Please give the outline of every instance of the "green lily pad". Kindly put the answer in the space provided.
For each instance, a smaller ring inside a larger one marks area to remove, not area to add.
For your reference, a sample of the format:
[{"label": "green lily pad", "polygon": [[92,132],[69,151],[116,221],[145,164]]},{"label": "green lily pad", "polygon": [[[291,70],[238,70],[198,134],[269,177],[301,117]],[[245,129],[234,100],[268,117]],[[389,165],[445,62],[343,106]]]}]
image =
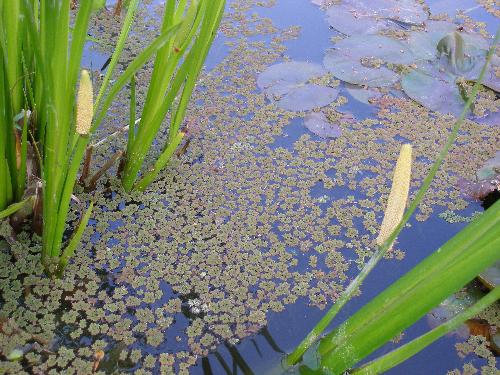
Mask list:
[{"label": "green lily pad", "polygon": [[372,34],[382,30],[398,27],[398,24],[390,21],[396,21],[411,24],[422,24],[427,18],[427,14],[424,10],[422,5],[413,0],[345,0],[338,4],[334,5],[327,10],[328,21],[333,28],[347,35],[362,34]]},{"label": "green lily pad", "polygon": [[407,23],[420,24],[427,20],[428,16],[427,12],[424,9],[422,4],[414,0],[352,0],[352,3],[359,4],[360,8],[366,12],[370,12],[379,17],[384,17],[390,19],[395,19]]},{"label": "green lily pad", "polygon": [[464,11],[478,6],[477,2],[474,0],[440,0],[438,1],[433,1],[428,4],[430,11],[432,15],[437,15],[446,14],[451,17],[455,17],[460,10]]},{"label": "green lily pad", "polygon": [[460,94],[458,87],[455,82],[456,77],[442,72],[432,65],[424,69],[414,70],[403,77],[401,84],[403,91],[412,99],[423,105],[425,107],[438,112],[445,114],[449,113],[458,116],[461,112],[463,108],[464,102]]},{"label": "green lily pad", "polygon": [[409,37],[409,46],[416,59],[423,60],[434,60],[437,55],[437,46],[440,40],[447,34],[456,30],[456,25],[452,23],[444,21],[428,21],[426,24],[426,30],[422,31],[412,32]]},{"label": "green lily pad", "polygon": [[365,67],[361,63],[359,56],[353,55],[353,52],[349,50],[334,49],[327,51],[323,62],[325,66],[335,77],[351,84],[362,85],[372,87],[380,87],[391,86],[399,80],[398,74],[383,66],[376,68]]},{"label": "green lily pad", "polygon": [[[447,22],[429,22],[427,32],[412,33],[409,40],[413,54],[419,60],[437,61],[434,66],[429,64],[423,69],[414,71],[404,77],[402,81],[402,88],[408,96],[428,108],[435,111],[457,115],[461,112],[464,102],[459,89],[455,82],[459,76],[474,81],[478,79],[480,72],[486,60],[488,41],[479,34],[457,32],[454,25]],[[486,86],[496,91],[500,91],[500,77],[496,76],[500,65],[500,59],[497,55],[493,57],[482,83]]]},{"label": "green lily pad", "polygon": [[337,98],[339,91],[338,89],[329,87],[311,84],[307,84],[302,86],[294,88],[276,102],[280,108],[291,111],[305,111],[326,106],[332,102]]},{"label": "green lily pad", "polygon": [[496,156],[486,162],[481,169],[479,169],[476,174],[479,181],[487,179],[492,178],[497,175],[500,174],[500,151],[497,151]]},{"label": "green lily pad", "polygon": [[270,100],[274,100],[279,107],[287,110],[296,111],[304,111],[328,105],[338,97],[338,89],[314,84],[307,84],[308,81],[326,74],[326,70],[320,65],[304,62],[295,62],[280,63],[269,67],[258,76],[257,83],[258,87],[264,91]]},{"label": "green lily pad", "polygon": [[500,262],[499,260],[496,264],[491,267],[487,269],[478,276],[478,278],[487,288],[492,289],[499,285],[500,285]]},{"label": "green lily pad", "polygon": [[389,24],[386,20],[360,14],[349,6],[343,3],[339,5],[330,7],[327,11],[327,20],[331,27],[340,32],[347,35],[366,34],[373,34],[379,31],[389,28]]},{"label": "green lily pad", "polygon": [[[497,92],[500,92],[500,56],[494,55],[488,67],[482,82],[483,85]],[[480,74],[482,68],[486,60],[486,52],[482,56],[476,59],[472,68],[467,72],[464,75],[465,78],[472,81],[476,81]]]},{"label": "green lily pad", "polygon": [[[486,60],[487,51],[489,48],[489,41],[479,34],[461,32],[457,32],[454,24],[448,22],[436,21],[429,21],[426,31],[412,33],[409,38],[410,49],[417,60],[423,60],[432,61],[439,58],[440,67],[457,76],[464,76],[466,79],[474,81],[478,79],[481,70]],[[483,85],[488,87],[496,91],[500,91],[500,77],[498,77],[497,72],[500,66],[500,57],[494,55],[483,81]],[[461,49],[463,52],[462,56],[455,52]]]},{"label": "green lily pad", "polygon": [[279,63],[269,67],[258,76],[257,83],[259,88],[267,92],[278,95],[283,95],[286,91],[286,87],[292,88],[305,83],[311,79],[323,76],[326,72],[324,68],[320,65],[306,62],[293,61],[291,62]]},{"label": "green lily pad", "polygon": [[358,57],[377,58],[389,63],[400,64],[410,64],[416,60],[407,44],[391,38],[379,35],[357,35],[341,40],[335,44],[335,48],[344,50],[348,50],[352,53],[353,57]]},{"label": "green lily pad", "polygon": [[[407,64],[412,63],[415,59],[407,44],[388,37],[377,35],[357,35],[342,40],[335,44],[335,49],[328,51],[324,59],[324,65],[335,77],[352,84],[363,85],[374,87],[390,86],[399,80],[399,75],[382,65],[386,62],[398,64]],[[370,66],[363,65],[362,61],[364,58],[369,59],[380,59],[382,64],[378,65]]]},{"label": "green lily pad", "polygon": [[375,89],[364,88],[359,86],[346,84],[346,91],[356,100],[365,104],[371,104],[369,99],[377,98],[381,97],[381,93]]}]

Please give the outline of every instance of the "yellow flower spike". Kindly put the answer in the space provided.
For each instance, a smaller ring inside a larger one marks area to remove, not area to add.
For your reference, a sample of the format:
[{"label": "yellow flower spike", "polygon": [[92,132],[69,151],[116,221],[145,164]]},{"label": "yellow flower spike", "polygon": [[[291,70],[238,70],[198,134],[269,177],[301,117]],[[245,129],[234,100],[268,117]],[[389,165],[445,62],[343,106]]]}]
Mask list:
[{"label": "yellow flower spike", "polygon": [[409,193],[410,180],[411,176],[412,152],[412,147],[409,143],[402,146],[400,153],[394,172],[393,181],[386,208],[384,217],[379,234],[376,240],[377,246],[383,244],[393,231],[403,217]]},{"label": "yellow flower spike", "polygon": [[78,90],[77,106],[76,132],[81,135],[87,135],[89,132],[91,127],[93,115],[93,92],[92,83],[89,72],[86,70],[82,70],[81,74],[79,92]]}]

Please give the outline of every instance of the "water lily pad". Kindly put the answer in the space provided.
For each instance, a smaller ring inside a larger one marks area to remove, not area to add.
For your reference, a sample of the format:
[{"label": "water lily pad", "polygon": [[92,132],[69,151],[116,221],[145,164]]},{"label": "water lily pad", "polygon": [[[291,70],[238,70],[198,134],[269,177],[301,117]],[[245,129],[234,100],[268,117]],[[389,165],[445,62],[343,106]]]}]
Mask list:
[{"label": "water lily pad", "polygon": [[379,35],[363,35],[361,36],[353,36],[342,40],[336,43],[335,47],[339,49],[348,50],[352,52],[353,56],[361,57],[376,58],[380,59],[386,62],[398,64],[411,64],[415,59],[407,44],[391,38]]},{"label": "water lily pad", "polygon": [[459,11],[463,11],[479,6],[475,0],[440,0],[438,1],[432,1],[428,4],[430,11],[432,15],[437,15],[446,14],[451,17],[455,17]]},{"label": "water lily pad", "polygon": [[[466,287],[457,293],[453,294],[447,298],[427,315],[427,320],[432,329],[433,328],[447,321],[476,303],[483,297],[484,293],[474,284],[468,284]],[[468,332],[459,332],[468,336]]]},{"label": "water lily pad", "polygon": [[444,21],[428,21],[426,25],[426,31],[420,31],[410,33],[409,42],[410,48],[416,58],[422,60],[434,60],[437,55],[437,50],[436,48],[440,40],[447,34],[456,30],[456,25],[452,23]]},{"label": "water lily pad", "polygon": [[[427,21],[425,31],[412,32],[408,40],[410,49],[417,60],[432,60],[436,59],[438,53],[437,48],[438,44],[447,34],[455,32],[457,29],[457,25],[446,21]],[[474,34],[462,32],[460,33],[465,43],[465,50],[464,52],[470,55],[472,53],[477,54],[477,50],[487,50],[489,47],[488,40],[479,34]]]},{"label": "water lily pad", "polygon": [[277,101],[277,105],[281,108],[291,111],[305,111],[326,106],[332,102],[337,98],[339,92],[338,89],[329,87],[311,84],[307,84],[302,86],[294,88]]},{"label": "water lily pad", "polygon": [[484,285],[490,289],[492,289],[499,285],[500,285],[500,262],[499,260],[496,264],[491,267],[487,269],[478,276],[478,278]]},{"label": "water lily pad", "polygon": [[346,91],[356,100],[365,104],[371,104],[369,99],[373,99],[381,97],[381,93],[378,91],[374,89],[365,88],[358,86],[352,85],[348,85],[350,86],[346,87]]},{"label": "water lily pad", "polygon": [[403,78],[401,84],[404,91],[409,97],[431,110],[446,114],[450,113],[456,116],[460,114],[464,106],[464,102],[461,96],[458,88],[455,82],[455,77],[440,71],[435,67],[431,67],[425,69],[412,71]]},{"label": "water lily pad", "polygon": [[338,95],[338,89],[324,86],[306,83],[311,79],[319,77],[326,74],[326,70],[320,65],[304,62],[286,62],[271,66],[259,75],[257,82],[258,87],[264,91],[270,100],[274,100],[279,107],[287,110],[296,111],[303,111],[325,106],[335,100]]},{"label": "water lily pad", "polygon": [[398,74],[383,66],[376,68],[366,67],[362,65],[359,56],[353,54],[351,50],[337,49],[327,50],[324,60],[324,65],[334,76],[342,80],[353,84],[364,85],[371,87],[381,87],[390,86],[399,80]]},{"label": "water lily pad", "polygon": [[419,24],[423,23],[428,17],[427,13],[419,2],[414,0],[352,0],[352,4],[359,4],[360,8],[367,12],[374,14],[379,17],[382,17],[390,19],[395,19],[406,23]]},{"label": "water lily pad", "polygon": [[500,151],[497,151],[496,155],[491,159],[486,162],[480,170],[476,173],[477,175],[478,180],[483,180],[487,179],[492,178],[500,173]]},{"label": "water lily pad", "polygon": [[[284,87],[294,87],[298,85],[306,83],[310,79],[322,76],[327,73],[321,65],[305,62],[293,61],[273,65],[268,68],[258,76],[257,83],[258,87],[263,90],[274,93],[280,93],[285,91]],[[276,91],[275,87],[279,87]]]},{"label": "water lily pad", "polygon": [[341,3],[330,7],[327,12],[328,21],[333,28],[347,35],[376,33],[380,30],[397,27],[398,23],[390,22],[393,20],[409,24],[422,24],[427,18],[427,14],[424,10],[422,5],[413,0],[345,0]]},{"label": "water lily pad", "polygon": [[[483,85],[497,92],[500,92],[500,56],[494,55],[488,67],[482,82]],[[485,62],[486,56],[485,52],[484,55],[476,59],[472,68],[467,72],[464,75],[465,78],[473,81],[477,80],[480,74],[482,68]]]},{"label": "water lily pad", "polygon": [[304,119],[304,125],[313,133],[323,138],[336,138],[340,136],[342,132],[341,128],[338,125],[330,123],[326,117],[322,112],[312,112],[307,115]]},{"label": "water lily pad", "polygon": [[368,16],[361,14],[346,4],[342,4],[330,7],[327,11],[327,20],[331,27],[340,32],[347,35],[366,34],[373,34],[381,30],[389,28],[390,23],[386,20]]}]

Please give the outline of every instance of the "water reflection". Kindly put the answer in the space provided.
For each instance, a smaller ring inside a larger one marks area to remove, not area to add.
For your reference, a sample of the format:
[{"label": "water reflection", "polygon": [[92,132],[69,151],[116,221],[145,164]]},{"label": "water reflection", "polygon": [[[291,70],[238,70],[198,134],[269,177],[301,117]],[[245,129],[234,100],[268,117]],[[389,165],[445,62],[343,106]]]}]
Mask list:
[{"label": "water reflection", "polygon": [[[239,350],[237,346],[226,343],[208,356],[203,358],[201,362],[202,370],[204,375],[210,375],[221,374],[234,375],[238,374],[251,375],[260,374],[257,368],[252,369],[249,363],[253,363],[254,365],[258,365],[254,358],[246,360]],[[250,339],[254,350],[244,350],[247,357],[254,357],[256,353],[259,358],[264,359],[269,347],[275,354],[284,355],[285,353],[276,342],[267,327],[263,327],[256,335]]]}]

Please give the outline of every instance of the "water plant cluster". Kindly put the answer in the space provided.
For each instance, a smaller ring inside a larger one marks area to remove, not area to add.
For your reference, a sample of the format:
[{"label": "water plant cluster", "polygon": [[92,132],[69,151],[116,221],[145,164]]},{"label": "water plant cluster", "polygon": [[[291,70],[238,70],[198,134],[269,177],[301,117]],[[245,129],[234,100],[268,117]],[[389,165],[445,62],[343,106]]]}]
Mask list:
[{"label": "water plant cluster", "polygon": [[[92,12],[102,7],[102,2],[84,0],[72,14],[71,8],[77,6],[69,0],[51,1],[22,1],[18,2],[4,1],[0,7],[2,22],[1,38],[2,114],[3,137],[0,151],[2,167],[1,172],[0,210],[6,209],[9,204],[14,203],[3,215],[21,211],[16,220],[22,222],[31,215],[34,229],[43,237],[42,262],[47,273],[61,273],[78,245],[83,231],[87,224],[94,204],[81,205],[81,217],[69,242],[64,244],[68,212],[72,200],[79,201],[73,193],[81,163],[86,152],[83,182],[90,163],[92,149],[87,148],[92,135],[102,122],[116,96],[128,82],[133,82],[135,73],[151,58],[155,56],[155,72],[149,85],[148,98],[136,128],[135,100],[132,89],[127,149],[110,160],[114,161],[124,155],[120,173],[125,190],[144,189],[167,163],[183,136],[180,126],[191,94],[223,13],[225,1],[218,1],[209,5],[207,1],[168,1],[165,6],[160,35],[142,50],[110,87],[110,82],[128,36],[140,1],[131,1],[106,73],[94,103],[91,79],[87,70],[81,72],[79,96],[76,95],[78,78]],[[168,140],[163,151],[149,171],[143,172],[136,184],[143,161],[168,111],[173,111]],[[178,98],[179,102],[174,107],[173,102]]]},{"label": "water plant cluster", "polygon": [[[83,201],[95,201],[88,228],[82,233],[82,243],[60,280],[48,280],[39,267],[40,242],[23,232],[8,245],[2,242],[0,284],[2,298],[0,342],[2,353],[21,352],[21,361],[2,360],[1,365],[11,372],[90,373],[98,363],[96,372],[189,373],[204,355],[215,352],[224,341],[237,358],[237,342],[262,330],[270,312],[279,312],[301,299],[322,309],[337,301],[353,277],[373,254],[392,180],[392,172],[402,143],[413,144],[413,162],[409,197],[413,198],[453,125],[453,116],[432,112],[407,98],[380,94],[374,118],[357,119],[346,110],[353,89],[335,79],[322,67],[320,75],[293,82],[285,81],[287,92],[274,97],[267,92],[259,92],[259,74],[277,63],[288,63],[285,45],[298,35],[297,28],[279,29],[269,20],[253,14],[252,9],[273,5],[272,1],[233,1],[220,27],[229,54],[210,72],[202,72],[200,83],[186,112],[187,121],[204,129],[200,133],[183,135],[190,141],[185,150],[173,155],[168,166],[144,192],[125,192],[119,178],[99,179],[94,193],[76,185],[75,194]],[[445,210],[462,213],[471,204],[455,186],[459,177],[472,179],[478,167],[494,157],[498,144],[496,129],[466,119],[458,136],[459,147],[453,147],[410,224],[415,227]],[[95,133],[96,143],[130,123],[130,92],[135,92],[138,114],[148,99],[148,83],[156,68],[152,62],[139,71],[128,90],[121,91],[110,109],[111,115]],[[146,40],[155,40],[155,27],[162,19],[151,20],[150,13],[140,8],[133,29],[146,33],[131,33],[116,67],[124,71]],[[306,85],[327,88],[327,93],[334,93],[322,109],[297,111],[279,106],[281,98]],[[116,152],[127,149],[127,139],[115,135],[94,147],[90,174],[98,172]],[[113,40],[122,25],[104,11],[93,17],[90,30],[105,29],[103,38]],[[311,128],[323,131],[319,137],[306,131],[294,136],[295,119],[313,115],[328,123]],[[159,130],[152,152],[144,157],[145,165],[154,165],[169,139],[169,131]],[[474,336],[460,347],[460,353],[489,352],[480,336]],[[386,254],[391,264],[403,259],[409,243],[398,243]],[[498,325],[497,306],[479,314],[489,323]],[[494,371],[497,362],[490,354],[484,371]],[[2,236],[10,240],[12,236],[9,226],[2,222]],[[78,211],[69,211],[68,221],[78,221]],[[108,45],[99,45],[101,51],[114,52]],[[215,355],[210,361],[225,362]]]}]

